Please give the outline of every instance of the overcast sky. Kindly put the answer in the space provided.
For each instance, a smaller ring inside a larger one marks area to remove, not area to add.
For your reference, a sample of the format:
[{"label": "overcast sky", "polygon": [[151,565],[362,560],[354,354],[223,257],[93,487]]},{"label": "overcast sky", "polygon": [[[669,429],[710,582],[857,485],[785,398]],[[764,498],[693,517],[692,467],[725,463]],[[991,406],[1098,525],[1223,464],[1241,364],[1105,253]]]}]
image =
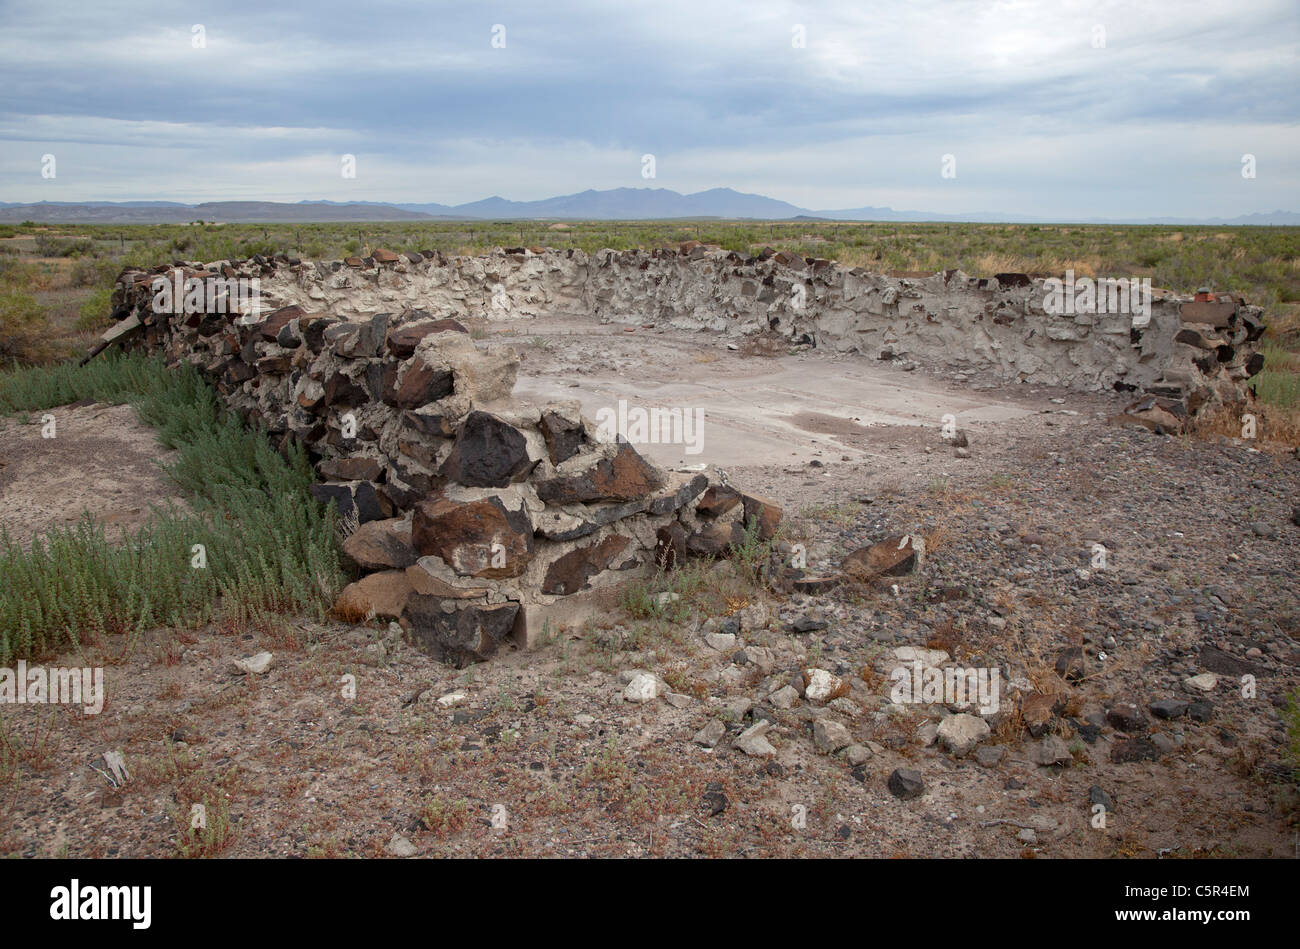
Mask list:
[{"label": "overcast sky", "polygon": [[[292,10],[287,3],[18,3],[0,0],[0,200],[352,200],[461,203],[495,195],[525,201],[594,188],[658,186],[684,192],[729,186],[818,210],[870,206],[949,213],[990,211],[1060,217],[1224,216],[1300,208],[1300,3],[1295,0],[1125,0],[1118,2],[935,0],[817,3],[691,0],[494,3],[315,2]],[[42,177],[42,156],[55,155],[55,178]],[[355,178],[341,175],[344,154],[356,156]],[[944,155],[954,156],[955,177],[942,177]],[[654,179],[642,177],[646,154],[654,155]],[[1254,156],[1255,178],[1241,174],[1246,154]]]}]

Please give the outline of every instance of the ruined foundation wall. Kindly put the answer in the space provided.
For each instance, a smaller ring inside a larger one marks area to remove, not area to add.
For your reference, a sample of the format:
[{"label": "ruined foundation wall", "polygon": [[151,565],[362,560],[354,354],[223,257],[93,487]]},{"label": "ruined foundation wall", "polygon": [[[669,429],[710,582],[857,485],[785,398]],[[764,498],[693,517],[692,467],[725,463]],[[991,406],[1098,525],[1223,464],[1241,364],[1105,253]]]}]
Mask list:
[{"label": "ruined foundation wall", "polygon": [[1147,321],[1130,312],[1053,315],[1043,305],[1050,291],[1044,280],[1013,273],[978,279],[955,270],[928,275],[892,276],[782,253],[755,258],[697,245],[684,250],[585,252],[517,249],[483,257],[402,256],[386,264],[356,259],[278,269],[266,287],[277,301],[352,317],[415,308],[442,315],[518,321],[549,313],[589,316],[603,321],[709,330],[738,335],[769,333],[839,352],[856,352],[944,371],[992,374],[993,379],[1085,389],[1140,389],[1183,399],[1199,387],[1240,384],[1259,367],[1250,365],[1262,329],[1262,310],[1231,294],[1202,295],[1197,299],[1155,289]]},{"label": "ruined foundation wall", "polygon": [[[320,478],[312,493],[336,506],[351,532],[342,548],[364,577],[344,591],[336,608],[347,617],[391,617],[434,656],[460,665],[488,657],[508,635],[528,643],[553,626],[611,606],[599,596],[682,557],[725,555],[744,540],[744,524],[771,539],[782,516],[776,504],[707,479],[661,471],[627,444],[606,442],[572,402],[525,408],[512,399],[518,355],[479,348],[457,316],[514,321],[554,313],[733,334],[765,333],[796,342],[941,368],[989,372],[1002,379],[1090,388],[1132,387],[1182,399],[1146,407],[1162,425],[1236,390],[1258,366],[1259,309],[1230,296],[1188,301],[1161,294],[1141,330],[1128,314],[1058,317],[1043,311],[1044,283],[1017,274],[977,280],[955,271],[927,276],[885,276],[778,253],[750,259],[698,245],[650,253],[510,250],[480,258],[377,251],[373,258],[317,263],[280,257],[126,270],[113,293],[118,340],[196,367],[210,379],[227,404],[282,445],[304,445]],[[159,279],[182,286],[258,280],[257,304],[211,293],[177,293],[160,306]]]}]

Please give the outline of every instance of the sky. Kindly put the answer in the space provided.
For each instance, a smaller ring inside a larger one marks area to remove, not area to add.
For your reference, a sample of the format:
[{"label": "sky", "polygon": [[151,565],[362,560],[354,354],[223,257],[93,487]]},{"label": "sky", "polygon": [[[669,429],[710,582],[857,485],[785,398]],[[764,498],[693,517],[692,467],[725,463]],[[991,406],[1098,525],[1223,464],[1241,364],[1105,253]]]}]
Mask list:
[{"label": "sky", "polygon": [[[594,188],[659,187],[687,193],[721,186],[759,193],[817,211],[871,206],[954,214],[988,212],[1067,218],[1217,217],[1300,208],[1300,2],[1296,0],[1125,0],[1117,2],[939,0],[823,2],[673,0],[521,3],[247,2],[49,4],[0,1],[0,201],[167,200],[311,200],[463,203],[495,195],[527,201]],[[355,176],[347,177],[344,156],[354,156]]]}]

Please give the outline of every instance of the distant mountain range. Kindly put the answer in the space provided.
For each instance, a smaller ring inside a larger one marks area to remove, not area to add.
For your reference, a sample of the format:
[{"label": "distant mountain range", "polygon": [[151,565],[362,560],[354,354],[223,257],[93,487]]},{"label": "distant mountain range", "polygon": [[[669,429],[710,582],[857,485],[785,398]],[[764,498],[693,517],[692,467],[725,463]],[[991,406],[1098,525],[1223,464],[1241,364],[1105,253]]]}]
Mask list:
[{"label": "distant mountain range", "polygon": [[534,201],[512,201],[496,196],[465,204],[304,201],[289,203],[257,201],[219,201],[191,205],[165,201],[0,203],[0,223],[16,223],[28,220],[46,223],[102,223],[113,224],[182,223],[197,221],[241,223],[455,220],[640,220],[705,218],[719,219],[950,222],[1299,226],[1300,213],[1280,211],[1247,214],[1232,218],[1177,218],[1116,219],[1102,218],[1063,219],[988,212],[949,214],[870,207],[812,211],[776,199],[720,187],[687,195],[663,188],[620,188],[601,191],[593,190]]}]

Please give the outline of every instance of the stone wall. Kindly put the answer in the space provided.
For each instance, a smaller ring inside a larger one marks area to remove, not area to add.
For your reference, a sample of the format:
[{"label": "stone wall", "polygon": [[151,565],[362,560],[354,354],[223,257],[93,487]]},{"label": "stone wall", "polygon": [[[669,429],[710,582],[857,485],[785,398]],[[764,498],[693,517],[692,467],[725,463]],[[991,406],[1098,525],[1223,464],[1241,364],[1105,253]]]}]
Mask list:
[{"label": "stone wall", "polygon": [[[528,645],[546,632],[611,607],[625,584],[688,556],[723,555],[744,540],[743,518],[766,540],[775,534],[781,511],[769,501],[709,483],[708,476],[667,473],[647,461],[629,443],[605,441],[573,402],[524,409],[511,399],[519,357],[480,349],[460,322],[419,312],[338,315],[291,304],[254,315],[227,312],[226,300],[208,299],[188,314],[181,294],[169,310],[157,308],[154,278],[177,279],[170,267],[154,273],[126,272],[114,295],[123,341],[195,366],[210,378],[226,403],[285,447],[305,445],[321,480],[311,489],[322,502],[337,504],[347,535],[342,549],[362,576],[341,593],[334,610],[349,621],[383,617],[398,621],[412,639],[440,660],[460,665],[490,657],[508,636]],[[179,276],[203,286],[214,276],[273,276],[275,268],[255,261],[182,268]]]},{"label": "stone wall", "polygon": [[[335,609],[347,618],[391,617],[435,657],[460,665],[488,657],[508,635],[527,644],[554,627],[611,605],[609,597],[625,584],[681,557],[723,555],[742,541],[744,523],[770,539],[782,516],[774,503],[708,480],[659,470],[625,443],[605,442],[572,402],[526,409],[511,400],[519,359],[478,347],[458,316],[521,321],[550,312],[742,335],[756,333],[933,367],[991,373],[998,379],[1091,388],[1134,388],[1158,396],[1163,420],[1230,396],[1258,366],[1259,309],[1227,295],[1190,301],[1158,293],[1145,327],[1135,329],[1129,315],[1056,317],[1043,311],[1044,283],[1010,273],[980,280],[955,271],[932,275],[886,276],[779,253],[750,258],[690,243],[654,253],[509,250],[480,258],[377,251],[372,258],[316,263],[282,257],[160,267],[122,273],[112,299],[120,325],[107,336],[200,368],[231,407],[283,445],[303,444],[321,476],[312,491],[323,501],[336,503],[349,532],[343,549],[364,576],[342,593]],[[226,281],[258,280],[260,310],[221,289]],[[208,290],[196,299],[180,292],[160,306],[157,279]]]},{"label": "stone wall", "polygon": [[1013,273],[978,279],[955,270],[931,274],[889,275],[842,267],[830,261],[771,252],[752,258],[691,242],[677,249],[596,253],[516,248],[485,257],[450,257],[429,253],[280,266],[264,286],[276,300],[351,318],[418,308],[440,315],[520,321],[548,313],[583,315],[605,321],[712,330],[735,335],[767,333],[841,352],[856,352],[938,370],[990,374],[995,380],[1092,389],[1140,390],[1185,399],[1201,388],[1200,403],[1237,389],[1263,365],[1256,344],[1263,331],[1262,310],[1231,294],[1200,294],[1195,298],[1154,289],[1148,322],[1136,328],[1131,313],[1051,315],[1043,304],[1049,293],[1044,280]]}]

